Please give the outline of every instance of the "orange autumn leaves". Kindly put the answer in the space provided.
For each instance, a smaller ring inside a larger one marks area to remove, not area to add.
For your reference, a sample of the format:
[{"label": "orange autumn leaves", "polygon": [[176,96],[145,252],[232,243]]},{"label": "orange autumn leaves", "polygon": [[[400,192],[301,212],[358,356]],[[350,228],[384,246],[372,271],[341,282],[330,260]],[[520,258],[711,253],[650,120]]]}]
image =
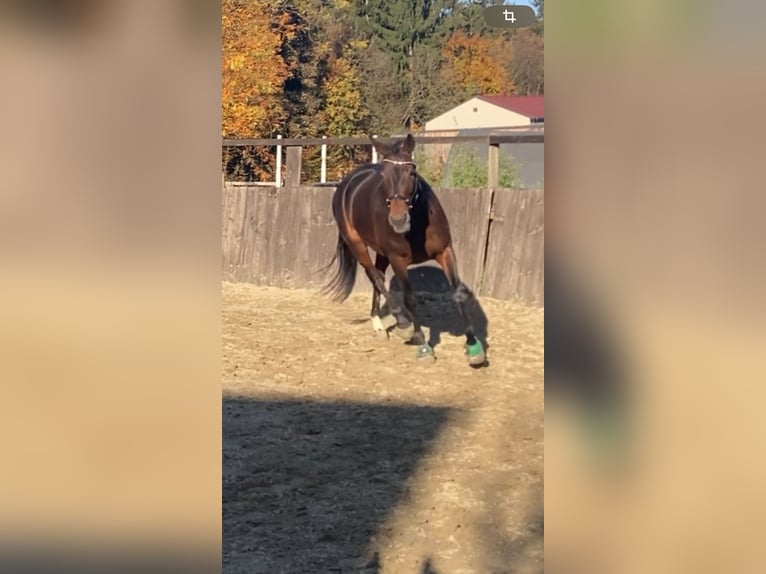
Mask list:
[{"label": "orange autumn leaves", "polygon": [[267,137],[288,132],[289,109],[286,105],[285,82],[301,74],[299,57],[285,57],[286,53],[302,51],[304,64],[309,61],[325,69],[325,76],[314,80],[315,85],[307,89],[319,90],[323,103],[320,111],[307,118],[311,123],[302,131],[332,135],[352,134],[363,123],[367,116],[362,100],[358,72],[350,60],[359,49],[363,49],[364,43],[354,39],[337,54],[333,46],[321,44],[314,46],[303,44],[295,38],[308,27],[305,19],[269,0],[223,0],[222,35],[222,137]]},{"label": "orange autumn leaves", "polygon": [[[291,137],[357,135],[373,130],[394,131],[401,128],[401,118],[407,105],[414,105],[417,111],[413,121],[418,124],[477,94],[537,93],[542,87],[542,74],[533,75],[541,65],[542,44],[522,43],[520,36],[470,34],[458,29],[442,39],[423,46],[427,73],[409,86],[410,75],[396,76],[385,61],[389,57],[374,38],[369,38],[354,24],[353,5],[337,2],[331,7],[314,0],[222,0],[222,136],[229,138],[270,137],[280,134]],[[539,63],[524,55],[534,65],[523,67],[512,58],[531,52],[533,56],[540,52]]]},{"label": "orange autumn leaves", "polygon": [[284,122],[283,89],[284,83],[291,73],[288,63],[279,55],[284,43],[292,38],[297,31],[297,25],[293,24],[288,13],[279,13],[271,7],[269,0],[253,0],[247,1],[223,0],[222,37],[222,131],[223,137],[254,137],[272,133]]},{"label": "orange autumn leaves", "polygon": [[468,34],[458,29],[448,39],[442,50],[442,56],[445,62],[442,74],[445,80],[459,86],[472,95],[481,94],[515,94],[510,65],[512,57],[511,41],[504,36],[492,37]]}]

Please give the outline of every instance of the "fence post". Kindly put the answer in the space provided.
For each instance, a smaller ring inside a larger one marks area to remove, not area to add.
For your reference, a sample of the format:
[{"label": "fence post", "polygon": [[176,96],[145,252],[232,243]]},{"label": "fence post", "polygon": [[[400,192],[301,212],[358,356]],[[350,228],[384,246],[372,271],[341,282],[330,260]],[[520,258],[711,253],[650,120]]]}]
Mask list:
[{"label": "fence post", "polygon": [[[281,187],[282,179],[281,181],[282,161],[282,146],[277,144],[276,151],[276,159],[275,182],[275,187]],[[277,139],[282,139],[282,135],[276,135]]]},{"label": "fence post", "polygon": [[285,180],[285,185],[289,187],[297,187],[300,185],[302,165],[302,146],[287,146],[287,157],[286,157],[288,169],[287,176]]},{"label": "fence post", "polygon": [[499,157],[500,145],[489,140],[488,155],[488,173],[487,186],[491,189],[498,187],[499,181]]},{"label": "fence post", "polygon": [[[377,151],[375,147],[374,146],[370,146],[372,147],[372,163],[377,163],[378,161],[377,155]],[[376,134],[371,137],[376,138],[378,137]]]},{"label": "fence post", "polygon": [[[326,183],[326,166],[327,148],[327,144],[322,144],[321,149],[321,164],[320,183]],[[322,136],[323,141],[327,136]]]}]

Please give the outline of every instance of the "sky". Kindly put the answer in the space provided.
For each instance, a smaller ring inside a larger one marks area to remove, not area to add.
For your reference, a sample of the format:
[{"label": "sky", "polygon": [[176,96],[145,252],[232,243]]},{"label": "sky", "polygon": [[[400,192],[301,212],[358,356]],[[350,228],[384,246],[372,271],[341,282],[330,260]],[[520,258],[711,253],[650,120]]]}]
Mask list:
[{"label": "sky", "polygon": [[534,7],[533,4],[531,0],[504,0],[503,4],[512,5],[523,5],[532,7],[534,11]]},{"label": "sky", "polygon": [[502,3],[506,4],[523,5],[529,6],[534,8],[533,4],[531,0],[506,0]]}]

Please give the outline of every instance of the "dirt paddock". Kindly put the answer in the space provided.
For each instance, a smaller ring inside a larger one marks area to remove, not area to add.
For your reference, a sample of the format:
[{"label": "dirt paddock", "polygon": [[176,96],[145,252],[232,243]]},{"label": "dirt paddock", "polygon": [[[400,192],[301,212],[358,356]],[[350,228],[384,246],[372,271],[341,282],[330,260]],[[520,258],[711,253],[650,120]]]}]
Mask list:
[{"label": "dirt paddock", "polygon": [[465,359],[459,317],[443,289],[418,287],[419,311],[434,346],[437,359],[416,359],[416,348],[374,332],[369,319],[370,295],[356,294],[343,304],[329,303],[312,291],[224,283],[223,288],[223,567],[226,574],[350,572],[397,574],[542,573],[543,562],[543,310],[511,302],[481,299],[472,314],[488,342],[489,367],[472,370]]}]

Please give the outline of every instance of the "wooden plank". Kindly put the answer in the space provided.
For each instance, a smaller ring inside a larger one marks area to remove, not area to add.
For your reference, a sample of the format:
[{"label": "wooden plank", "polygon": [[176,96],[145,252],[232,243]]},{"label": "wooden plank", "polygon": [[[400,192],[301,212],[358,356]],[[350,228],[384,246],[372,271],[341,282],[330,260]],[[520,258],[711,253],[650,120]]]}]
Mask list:
[{"label": "wooden plank", "polygon": [[529,190],[530,200],[530,224],[527,231],[528,239],[526,246],[523,266],[524,272],[521,293],[521,299],[528,303],[542,306],[544,299],[544,283],[543,279],[544,269],[544,190]]},{"label": "wooden plank", "polygon": [[245,218],[244,231],[242,235],[242,253],[238,275],[240,281],[262,285],[268,284],[264,270],[264,266],[270,250],[269,241],[271,230],[272,222],[268,208],[269,190],[262,190],[256,187],[248,187],[246,191],[247,195],[247,204],[245,210]]},{"label": "wooden plank", "polygon": [[244,191],[232,189],[228,186],[224,186],[222,216],[222,265],[223,277],[230,281],[236,281],[236,275],[244,221]]},{"label": "wooden plank", "polygon": [[490,144],[488,150],[488,173],[487,186],[492,189],[497,188],[499,181],[499,169],[500,149],[499,145],[494,144]]},{"label": "wooden plank", "polygon": [[321,269],[330,263],[335,252],[338,233],[335,221],[332,215],[331,201],[334,189],[323,187],[306,188],[312,196],[311,206],[311,220],[309,226],[309,237],[307,253],[308,271],[305,283],[306,288],[319,289],[324,285],[329,277],[329,273],[321,273]]},{"label": "wooden plank", "polygon": [[284,288],[284,262],[290,260],[291,253],[285,254],[285,247],[290,248],[293,235],[292,230],[293,214],[290,210],[289,200],[290,196],[290,188],[281,188],[270,198],[269,211],[272,225],[269,236],[268,264],[265,270],[267,284]]},{"label": "wooden plank", "polygon": [[310,272],[313,262],[309,258],[309,248],[312,214],[315,208],[315,199],[316,195],[314,190],[293,190],[296,202],[296,213],[299,214],[299,225],[297,231],[295,242],[296,251],[294,261],[298,265],[292,278],[293,282],[291,288],[306,286],[310,279]]},{"label": "wooden plank", "polygon": [[489,135],[489,145],[509,144],[514,143],[544,143],[544,133],[519,133],[517,134]]},{"label": "wooden plank", "polygon": [[293,218],[284,216],[291,211],[289,204],[290,196],[290,188],[279,188],[269,199],[267,211],[272,224],[268,235],[269,247],[267,254],[267,262],[264,268],[265,284],[284,288],[282,261],[289,258],[283,254],[284,245],[288,245],[287,235],[291,235],[289,226]]},{"label": "wooden plank", "polygon": [[241,243],[244,218],[245,192],[241,189],[230,189],[224,186],[222,190],[222,276],[225,281],[236,281],[236,271],[239,261],[239,247]]},{"label": "wooden plank", "polygon": [[[304,146],[339,145],[359,146],[370,145],[370,140],[366,137],[352,137],[320,138],[258,138],[236,139],[222,139],[222,147],[269,146]],[[427,136],[415,136],[416,143],[420,145],[474,142],[481,141],[495,144],[508,143],[544,143],[544,134],[542,129],[531,128],[529,131],[511,134],[495,135]],[[405,136],[401,136],[397,138],[378,138],[385,143],[390,143]]]},{"label": "wooden plank", "polygon": [[542,190],[522,190],[500,189],[495,191],[493,210],[494,215],[489,230],[483,294],[502,299],[518,299],[532,304],[541,305],[543,300],[544,244],[544,196]]},{"label": "wooden plank", "polygon": [[460,276],[464,283],[475,292],[479,290],[482,273],[483,256],[488,224],[488,217],[491,194],[490,190],[482,188],[480,189],[439,189],[435,191],[446,212],[450,226]]},{"label": "wooden plank", "polygon": [[511,249],[512,255],[511,260],[509,286],[511,286],[511,291],[506,297],[514,299],[520,299],[520,294],[519,290],[523,271],[521,259],[527,242],[527,230],[529,219],[529,199],[528,194],[524,193],[517,189],[509,190],[515,197],[516,201],[513,202],[516,208],[514,216],[514,224],[511,236]]},{"label": "wooden plank", "polygon": [[523,192],[525,196],[527,212],[525,219],[524,234],[524,240],[518,264],[520,269],[516,296],[519,300],[529,302],[529,297],[527,291],[530,278],[533,270],[531,266],[534,256],[535,243],[533,233],[533,229],[535,222],[534,196],[533,192]]},{"label": "wooden plank", "polygon": [[[326,283],[332,273],[332,268],[325,273],[321,273],[322,268],[328,265],[334,256],[337,240],[337,228],[332,214],[331,201],[334,190],[326,187],[305,187],[294,190],[296,198],[302,198],[301,207],[296,205],[294,209],[301,210],[303,217],[301,224],[302,230],[298,230],[296,242],[297,248],[289,261],[285,261],[285,266],[294,270],[294,286],[313,289],[319,289]],[[364,278],[363,271],[358,274]],[[361,282],[358,277],[357,285]]]},{"label": "wooden plank", "polygon": [[243,246],[248,243],[245,238],[247,233],[246,224],[247,212],[249,208],[248,195],[248,188],[240,189],[227,189],[226,192],[232,207],[230,213],[232,214],[228,221],[223,222],[230,230],[229,244],[227,252],[225,252],[226,264],[228,270],[227,275],[230,280],[237,281],[241,280],[241,274],[243,262]]},{"label": "wooden plank", "polygon": [[287,174],[285,178],[285,187],[300,187],[302,166],[302,147],[298,146],[288,146],[286,156],[286,164],[285,166]]},{"label": "wooden plank", "polygon": [[487,294],[493,297],[504,299],[514,298],[516,294],[516,281],[518,274],[518,268],[514,262],[518,255],[520,247],[517,232],[522,208],[521,201],[522,197],[516,190],[498,189],[495,193],[495,198],[493,208],[493,218],[490,227],[487,251],[486,272],[488,283]]},{"label": "wooden plank", "polygon": [[507,275],[508,267],[508,257],[503,239],[509,235],[509,231],[512,227],[512,223],[505,221],[508,214],[507,203],[516,198],[508,196],[507,189],[494,190],[493,207],[492,205],[493,218],[490,223],[489,227],[484,275],[482,286],[482,295],[498,298],[503,298],[506,290],[499,284],[501,275]]},{"label": "wooden plank", "polygon": [[285,188],[280,191],[279,200],[283,207],[280,212],[279,224],[280,230],[278,248],[279,257],[275,261],[276,266],[273,271],[275,284],[288,288],[308,287],[311,280],[312,271],[319,266],[310,257],[310,248],[313,214],[316,208],[321,209],[325,206],[317,205],[317,196],[329,198],[328,189],[317,190],[312,188]]}]

